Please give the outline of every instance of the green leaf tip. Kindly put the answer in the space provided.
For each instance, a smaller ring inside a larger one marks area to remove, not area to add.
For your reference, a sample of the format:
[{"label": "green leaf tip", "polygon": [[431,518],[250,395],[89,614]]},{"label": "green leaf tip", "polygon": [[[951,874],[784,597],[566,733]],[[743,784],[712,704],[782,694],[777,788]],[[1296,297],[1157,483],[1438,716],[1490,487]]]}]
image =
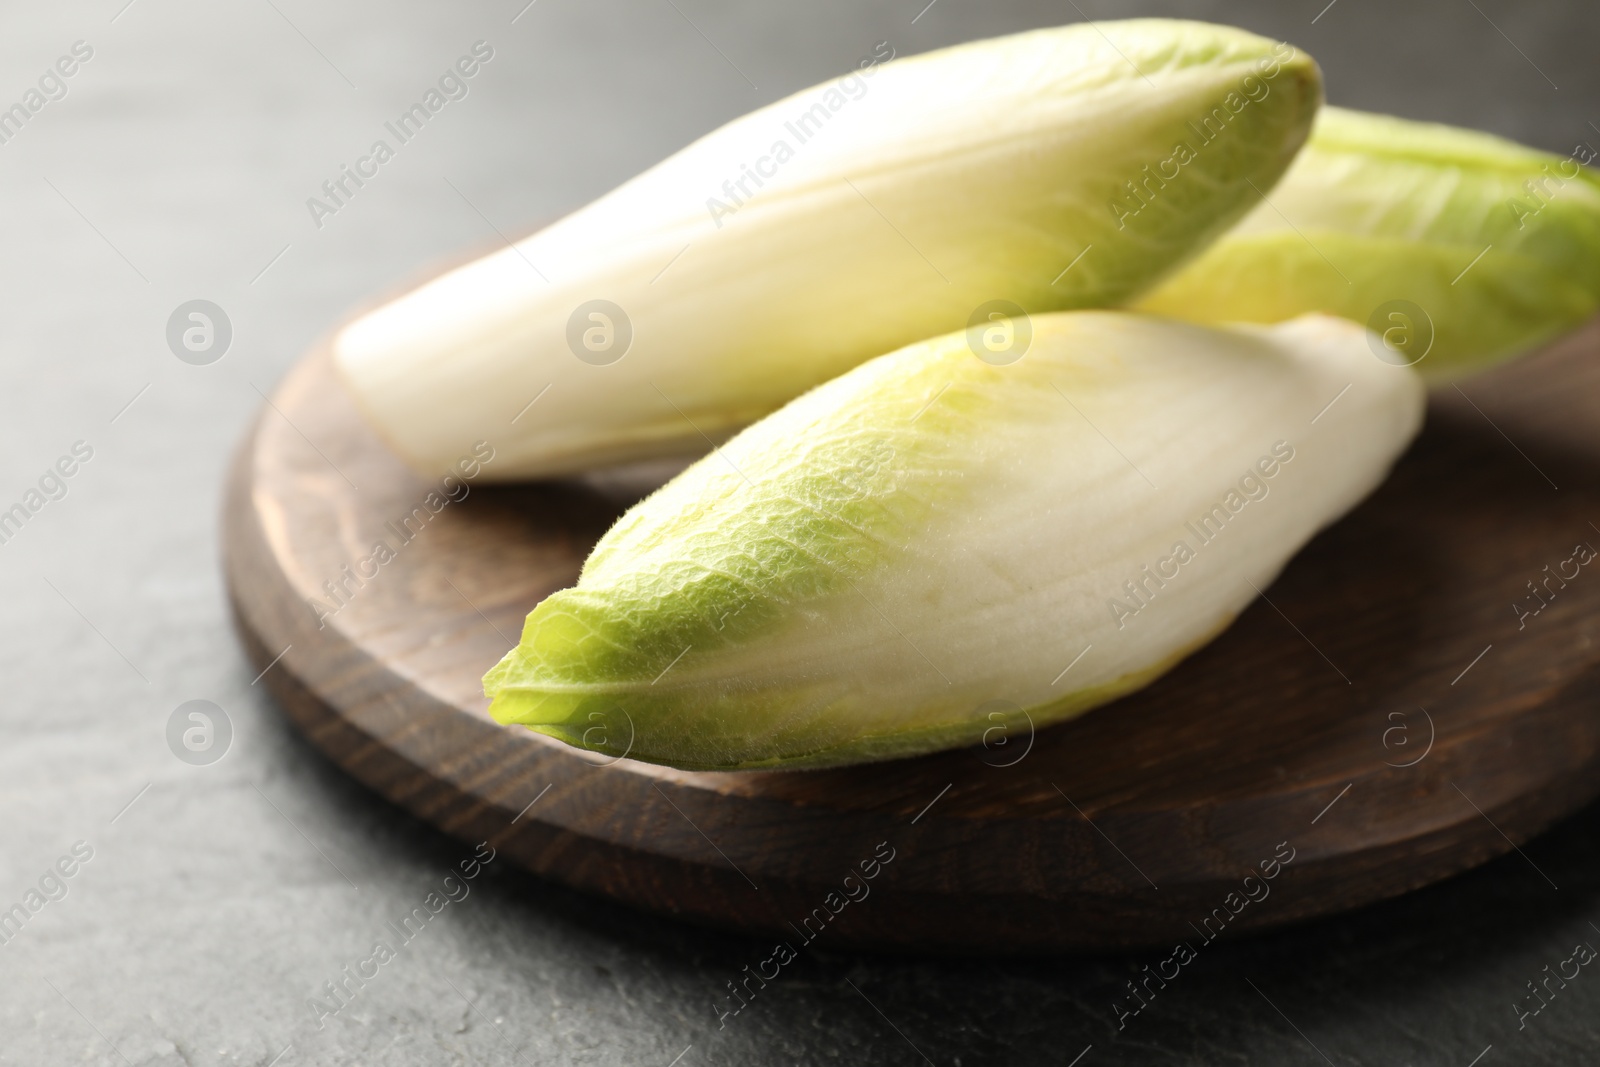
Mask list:
[{"label": "green leaf tip", "polygon": [[1428,381],[1450,381],[1530,350],[1579,325],[1600,310],[1600,177],[1589,166],[1596,149],[1582,142],[1567,157],[1534,150],[1488,134],[1329,107],[1321,112],[1311,140],[1280,183],[1247,218],[1185,269],[1134,304],[1140,309],[1201,322],[1279,322],[1315,310],[1349,318],[1390,339],[1396,361],[1412,363]]}]

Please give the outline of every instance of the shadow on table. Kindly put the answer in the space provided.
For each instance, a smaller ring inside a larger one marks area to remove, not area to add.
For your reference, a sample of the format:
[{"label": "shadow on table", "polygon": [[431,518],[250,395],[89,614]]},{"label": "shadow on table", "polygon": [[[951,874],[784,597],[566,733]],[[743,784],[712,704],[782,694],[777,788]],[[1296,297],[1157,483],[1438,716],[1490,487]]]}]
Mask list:
[{"label": "shadow on table", "polygon": [[[479,985],[513,984],[527,996],[550,998],[549,1016],[504,1022],[510,1041],[548,1044],[550,1020],[569,1015],[573,1061],[588,1062],[608,1042],[656,1048],[693,1046],[696,1063],[960,1064],[1067,1063],[1090,1047],[1082,1065],[1261,1063],[1416,1063],[1468,1064],[1490,1044],[1525,1061],[1563,1062],[1589,1046],[1588,1021],[1600,1015],[1600,974],[1547,982],[1547,1002],[1533,1000],[1526,982],[1547,980],[1580,942],[1600,945],[1600,812],[1597,803],[1522,848],[1465,875],[1378,905],[1259,936],[1191,942],[1192,956],[1177,964],[1171,951],[1033,960],[950,960],[830,952],[823,936],[765,982],[750,976],[773,956],[769,942],[687,926],[575,893],[504,865],[492,865],[476,890],[480,904],[451,927],[455,945]],[[468,852],[464,846],[373,795],[332,766],[281,719],[268,717],[304,771],[303,786],[337,818],[361,824],[398,869],[449,867]]]}]

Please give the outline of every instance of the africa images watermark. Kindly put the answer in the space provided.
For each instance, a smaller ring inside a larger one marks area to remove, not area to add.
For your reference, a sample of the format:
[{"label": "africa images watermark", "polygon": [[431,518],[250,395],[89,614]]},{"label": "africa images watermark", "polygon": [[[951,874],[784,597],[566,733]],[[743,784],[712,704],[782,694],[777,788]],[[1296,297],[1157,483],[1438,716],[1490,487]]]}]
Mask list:
[{"label": "africa images watermark", "polygon": [[469,82],[494,56],[494,48],[481,39],[472,45],[469,54],[462,56],[438,78],[437,85],[428,88],[418,103],[414,103],[395,119],[384,123],[384,127],[396,142],[392,147],[385,138],[375,139],[367,154],[356,159],[354,166],[342,164],[337,176],[323,183],[321,189],[324,199],[312,195],[305,203],[317,229],[322,229],[326,217],[337,214],[369,180],[377,176],[380,166],[395,158],[399,148],[410,142],[432,118],[450,102],[464,99],[470,91]]},{"label": "africa images watermark", "polygon": [[94,857],[94,848],[86,841],[80,840],[72,845],[69,854],[64,854],[40,876],[35,886],[31,886],[23,895],[21,901],[0,912],[0,945],[7,945],[20,934],[25,925],[48,905],[65,899],[70,890],[69,880]]},{"label": "africa images watermark", "polygon": [[1154,171],[1148,163],[1142,169],[1142,178],[1124,182],[1128,197],[1117,196],[1107,203],[1119,230],[1126,228],[1128,218],[1134,217],[1155,200],[1168,183],[1178,179],[1187,165],[1197,159],[1201,150],[1224,134],[1230,127],[1230,123],[1253,102],[1260,103],[1270,95],[1271,87],[1268,83],[1281,73],[1283,65],[1296,55],[1296,48],[1279,41],[1271,56],[1256,61],[1253,72],[1242,79],[1239,90],[1228,93],[1222,103],[1196,121],[1191,119],[1187,125],[1194,135],[1194,145],[1187,139],[1177,143],[1166,158],[1156,163]]},{"label": "africa images watermark", "polygon": [[36,487],[31,487],[23,493],[20,501],[0,511],[0,545],[8,544],[29,520],[49,503],[63,499],[69,492],[68,480],[78,472],[81,464],[86,464],[94,455],[94,449],[87,441],[80,440],[73,443],[68,454],[61,455],[39,478]]},{"label": "africa images watermark", "polygon": [[1128,1019],[1141,1013],[1168,983],[1177,979],[1183,968],[1198,958],[1198,949],[1206,947],[1224,931],[1230,922],[1252,904],[1264,902],[1271,893],[1270,884],[1294,859],[1298,851],[1285,840],[1276,846],[1273,857],[1261,862],[1259,872],[1253,869],[1243,878],[1239,889],[1227,893],[1223,901],[1201,920],[1200,926],[1191,925],[1200,937],[1198,948],[1186,941],[1180,941],[1171,954],[1157,964],[1153,972],[1148,964],[1142,970],[1143,977],[1137,985],[1131,978],[1126,983],[1134,1008],[1120,1000],[1111,1005],[1119,1030],[1125,1029]]},{"label": "africa images watermark", "polygon": [[[870,881],[875,878],[896,858],[897,852],[886,840],[875,847],[873,856],[858,862],[859,873],[854,868],[840,880],[840,889],[827,891],[820,904],[804,917],[798,927],[790,922],[804,948],[824,932],[830,922],[851,903],[864,901],[871,892]],[[725,1009],[713,1008],[722,1029],[726,1028],[728,1018],[740,1014],[766,985],[780,976],[782,969],[798,957],[799,951],[786,940],[777,944],[769,955],[755,965],[754,972],[749,964],[742,969],[743,977],[737,984],[732,978],[725,982],[730,994],[724,998],[730,1006]]]},{"label": "africa images watermark", "polygon": [[1525,180],[1523,187],[1528,196],[1527,200],[1517,197],[1510,198],[1507,202],[1519,229],[1526,228],[1527,220],[1538,215],[1560,192],[1569,182],[1579,179],[1584,166],[1593,162],[1600,154],[1587,142],[1578,142],[1568,158],[1562,161],[1553,172],[1548,162],[1541,166],[1544,177]]},{"label": "africa images watermark", "polygon": [[348,605],[357,593],[378,576],[382,567],[397,558],[400,551],[425,529],[430,521],[450,504],[464,501],[470,492],[470,483],[495,456],[494,447],[485,441],[474,442],[471,454],[460,457],[454,467],[455,473],[443,477],[436,488],[432,489],[397,523],[392,520],[385,523],[387,534],[393,535],[393,546],[387,536],[374,542],[370,554],[357,561],[353,568],[349,563],[343,566],[337,579],[324,580],[322,588],[331,604],[310,596],[306,601],[316,614],[319,630],[324,628],[327,620]]},{"label": "africa images watermark", "polygon": [[735,214],[781,167],[795,157],[797,146],[803,145],[824,128],[825,124],[851,101],[861,99],[869,89],[867,80],[875,74],[878,65],[895,57],[895,50],[886,40],[875,44],[872,54],[857,63],[857,70],[846,75],[824,89],[813,104],[784,125],[784,129],[795,139],[792,146],[787,138],[777,138],[770,147],[768,153],[757,158],[753,164],[742,163],[740,176],[723,181],[722,191],[727,201],[712,196],[705,201],[710,217],[720,230],[723,218]]},{"label": "africa images watermark", "polygon": [[1542,976],[1535,985],[1535,980],[1528,980],[1525,984],[1530,994],[1513,1002],[1512,1006],[1519,1022],[1518,1030],[1526,1030],[1529,1019],[1538,1016],[1567,986],[1568,982],[1577,980],[1584,973],[1582,969],[1597,958],[1596,949],[1586,941],[1574,946],[1571,954],[1557,963],[1555,972],[1547,963],[1542,969]]},{"label": "africa images watermark", "polygon": [[458,862],[460,874],[453,872],[442,877],[441,889],[428,892],[422,903],[396,921],[386,921],[387,935],[375,940],[369,955],[344,967],[336,978],[324,981],[320,997],[307,997],[307,1004],[320,1030],[325,1028],[327,1020],[338,1015],[354,1002],[369,982],[377,978],[383,967],[399,958],[399,953],[451,904],[460,904],[471,892],[470,883],[496,858],[497,852],[485,841],[476,846],[473,858]]},{"label": "africa images watermark", "polygon": [[1180,575],[1182,567],[1197,557],[1199,550],[1222,534],[1228,522],[1241,513],[1250,502],[1264,500],[1270,492],[1270,482],[1295,456],[1294,447],[1282,439],[1273,444],[1269,454],[1261,456],[1239,479],[1236,488],[1230,488],[1221,501],[1213,505],[1197,519],[1185,523],[1185,528],[1196,540],[1192,547],[1187,538],[1180,538],[1172,546],[1169,554],[1156,561],[1153,567],[1145,565],[1138,576],[1122,583],[1129,600],[1112,597],[1107,600],[1108,608],[1120,631],[1154,600],[1167,583]]},{"label": "africa images watermark", "polygon": [[[1526,629],[1528,619],[1538,615],[1556,598],[1557,594],[1580,575],[1581,569],[1596,558],[1596,551],[1589,542],[1581,542],[1575,546],[1571,556],[1558,562],[1553,571],[1549,563],[1542,568],[1543,577],[1537,586],[1532,579],[1526,583],[1531,595],[1525,600],[1521,598],[1513,601],[1511,606],[1518,619],[1518,630]],[[1556,583],[1556,588],[1551,587],[1552,582]]]},{"label": "africa images watermark", "polygon": [[23,129],[24,125],[51,103],[65,98],[70,90],[66,79],[74,76],[83,64],[88,62],[94,55],[94,48],[82,39],[73,43],[68,54],[61,56],[37,78],[37,87],[26,89],[18,102],[0,112],[0,144],[7,144]]}]

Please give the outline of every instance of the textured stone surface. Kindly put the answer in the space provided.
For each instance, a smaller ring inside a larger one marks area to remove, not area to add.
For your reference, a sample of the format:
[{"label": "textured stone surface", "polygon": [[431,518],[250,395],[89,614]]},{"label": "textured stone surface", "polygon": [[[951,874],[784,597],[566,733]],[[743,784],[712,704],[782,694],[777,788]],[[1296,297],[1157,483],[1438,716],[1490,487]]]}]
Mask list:
[{"label": "textured stone surface", "polygon": [[[0,104],[9,105],[79,39],[95,54],[1,151],[0,506],[8,507],[79,439],[95,454],[0,552],[0,805],[0,905],[18,901],[79,840],[94,854],[0,952],[0,1064],[179,1064],[672,1064],[1006,1064],[1105,1064],[1471,1064],[1575,1063],[1595,1057],[1600,977],[1587,968],[1520,1032],[1512,1003],[1580,941],[1600,942],[1600,816],[1592,809],[1488,868],[1384,906],[1247,942],[1211,945],[1119,1033],[1111,1006],[1151,957],[956,963],[809,953],[720,1030],[714,1010],[725,984],[769,946],[651,919],[551,887],[495,864],[320,1029],[308,1002],[471,852],[374,799],[328,766],[277,717],[232,640],[215,559],[219,486],[229,450],[281,372],[349,306],[427,272],[441,258],[525,229],[588,199],[724,120],[842,70],[886,38],[901,53],[1080,16],[1071,3],[938,1],[776,3],[539,0],[462,4],[135,0],[10,9],[0,39]],[[1476,125],[1561,151],[1594,132],[1600,75],[1591,53],[1600,14],[1575,4],[1335,2],[1252,2],[1080,3],[1091,16],[1162,12],[1231,21],[1300,43],[1323,61],[1336,102]],[[319,230],[304,203],[478,39],[496,50],[463,99],[452,103]],[[182,364],[165,347],[168,314],[196,296],[221,304],[235,328],[230,352],[211,366]],[[174,707],[197,697],[223,706],[235,727],[228,756],[201,768],[174,759],[164,733]]]}]

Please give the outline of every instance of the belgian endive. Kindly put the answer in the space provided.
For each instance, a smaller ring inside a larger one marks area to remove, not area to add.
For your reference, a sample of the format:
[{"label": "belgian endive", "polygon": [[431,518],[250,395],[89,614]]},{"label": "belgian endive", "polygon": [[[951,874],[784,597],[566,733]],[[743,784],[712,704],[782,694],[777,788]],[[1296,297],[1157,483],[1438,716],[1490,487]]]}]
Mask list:
[{"label": "belgian endive", "polygon": [[594,750],[687,768],[807,766],[896,757],[981,741],[996,700],[1017,706],[1039,726],[1075,715],[1146,684],[1227,626],[1316,531],[1340,516],[1375,488],[1420,425],[1424,389],[1415,373],[1375,358],[1361,326],[1315,315],[1280,326],[1219,329],[1119,312],[1060,312],[942,336],[875,359],[812,391],[747,429],[633,508],[600,540],[575,587],[550,596],[529,615],[519,646],[484,678],[494,716]]},{"label": "belgian endive", "polygon": [[[438,278],[346,327],[334,342],[335,362],[368,418],[399,453],[425,472],[445,468],[479,439],[494,443],[496,480],[550,475],[659,454],[694,453],[864,360],[1013,307],[1027,312],[1111,306],[1131,299],[1227,229],[1279,178],[1308,134],[1322,92],[1317,65],[1291,47],[1230,28],[1184,21],[1142,20],[1045,29],[894,60],[889,45],[877,46],[850,73],[735,120],[572,215],[527,239]],[[1137,189],[1154,190],[1153,200],[1136,212],[1114,213],[1107,205]]]},{"label": "belgian endive", "polygon": [[1338,314],[1369,325],[1386,341],[1390,359],[1413,364],[1430,381],[1450,380],[1522,352],[1580,324],[1600,308],[1600,175],[1585,165],[1596,159],[1595,148],[1580,142],[1567,157],[1537,151],[1488,134],[1327,107],[1320,113],[1311,140],[1268,199],[1198,259],[1136,304],[1143,309],[1204,322],[1279,322],[1313,310]]}]

